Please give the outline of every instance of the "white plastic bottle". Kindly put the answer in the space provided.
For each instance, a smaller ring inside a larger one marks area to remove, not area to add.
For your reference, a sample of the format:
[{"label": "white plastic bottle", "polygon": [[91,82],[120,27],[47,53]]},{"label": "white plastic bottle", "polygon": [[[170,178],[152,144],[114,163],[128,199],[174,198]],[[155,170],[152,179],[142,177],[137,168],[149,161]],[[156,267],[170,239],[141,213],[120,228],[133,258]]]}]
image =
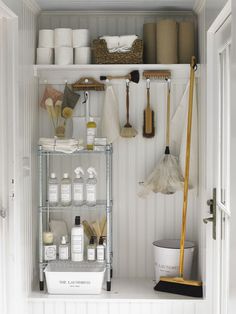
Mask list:
[{"label": "white plastic bottle", "polygon": [[97,174],[94,168],[90,167],[87,169],[88,175],[89,173],[89,178],[87,179],[86,186],[86,202],[88,206],[94,206],[96,205],[97,189],[97,180],[96,178]]},{"label": "white plastic bottle", "polygon": [[50,206],[54,206],[53,207],[58,205],[59,196],[58,189],[58,181],[55,173],[51,173],[48,182],[48,201]]},{"label": "white plastic bottle", "polygon": [[72,197],[71,196],[71,181],[69,177],[68,173],[64,173],[61,183],[61,205],[64,206],[70,206],[71,204]]},{"label": "white plastic bottle", "polygon": [[80,216],[76,216],[75,219],[75,225],[71,230],[71,260],[77,262],[83,261],[84,257],[84,230],[83,226],[80,222]]},{"label": "white plastic bottle", "polygon": [[69,258],[69,246],[66,240],[66,236],[62,236],[61,240],[61,244],[59,246],[59,259],[62,260],[68,260]]},{"label": "white plastic bottle", "polygon": [[105,246],[103,244],[103,240],[101,236],[99,240],[99,245],[97,247],[97,261],[100,262],[104,262],[105,260]]},{"label": "white plastic bottle", "polygon": [[76,176],[74,180],[73,181],[73,203],[75,206],[79,206],[83,205],[84,201],[84,180],[82,176],[84,175],[84,172],[82,168],[81,167],[77,167],[79,168],[76,168],[74,172],[75,172]]}]

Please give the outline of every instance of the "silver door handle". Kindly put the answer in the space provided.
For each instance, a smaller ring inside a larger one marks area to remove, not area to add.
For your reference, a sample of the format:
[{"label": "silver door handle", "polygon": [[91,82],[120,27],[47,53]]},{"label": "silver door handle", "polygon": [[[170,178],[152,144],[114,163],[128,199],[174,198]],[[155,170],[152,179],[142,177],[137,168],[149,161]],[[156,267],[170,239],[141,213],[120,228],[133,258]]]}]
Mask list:
[{"label": "silver door handle", "polygon": [[212,214],[212,217],[204,218],[203,221],[206,225],[208,222],[212,222],[212,236],[215,241],[216,239],[216,217],[217,213],[216,206],[216,188],[214,188],[213,191],[213,198],[207,201],[207,204],[210,208],[210,214]]},{"label": "silver door handle", "polygon": [[213,222],[213,217],[208,217],[210,218],[204,218],[203,221],[206,225],[208,222]]}]

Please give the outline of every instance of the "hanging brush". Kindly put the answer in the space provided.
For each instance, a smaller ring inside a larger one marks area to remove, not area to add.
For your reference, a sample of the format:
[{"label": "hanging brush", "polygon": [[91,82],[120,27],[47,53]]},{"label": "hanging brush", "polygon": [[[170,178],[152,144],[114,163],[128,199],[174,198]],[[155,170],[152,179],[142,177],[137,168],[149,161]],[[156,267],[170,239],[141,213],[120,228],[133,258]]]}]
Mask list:
[{"label": "hanging brush", "polygon": [[135,70],[126,75],[122,76],[100,76],[100,80],[104,81],[105,80],[121,79],[125,79],[135,83],[138,83],[140,78],[140,75],[138,70]]},{"label": "hanging brush", "polygon": [[121,137],[131,138],[136,136],[137,134],[137,132],[135,128],[133,128],[129,121],[129,86],[130,82],[127,78],[126,83],[126,123],[122,129],[121,130]]},{"label": "hanging brush", "polygon": [[154,113],[150,106],[150,80],[162,80],[164,81],[170,79],[171,75],[170,71],[166,70],[145,70],[143,73],[143,77],[146,78],[147,86],[147,106],[145,110],[144,111],[144,119],[143,132],[143,136],[147,138],[151,138],[155,136]]},{"label": "hanging brush", "polygon": [[146,86],[147,92],[147,106],[145,110],[144,111],[144,119],[143,132],[143,136],[147,138],[151,138],[155,136],[154,116],[154,112],[151,108],[150,103],[150,79],[146,79],[146,83],[147,87]]}]

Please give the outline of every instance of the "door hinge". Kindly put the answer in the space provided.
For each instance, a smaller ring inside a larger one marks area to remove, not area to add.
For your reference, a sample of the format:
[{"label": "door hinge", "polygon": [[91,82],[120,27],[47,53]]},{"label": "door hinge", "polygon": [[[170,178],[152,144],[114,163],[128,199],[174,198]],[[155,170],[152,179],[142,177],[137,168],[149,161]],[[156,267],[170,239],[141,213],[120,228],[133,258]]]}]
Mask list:
[{"label": "door hinge", "polygon": [[1,209],[0,212],[0,217],[4,219],[7,217],[7,213],[5,209]]},{"label": "door hinge", "polygon": [[212,236],[215,241],[216,239],[216,188],[213,188],[213,198],[208,200],[207,199],[207,204],[210,208],[210,214],[213,216],[206,218],[204,218],[203,221],[206,225],[208,222],[212,222]]}]

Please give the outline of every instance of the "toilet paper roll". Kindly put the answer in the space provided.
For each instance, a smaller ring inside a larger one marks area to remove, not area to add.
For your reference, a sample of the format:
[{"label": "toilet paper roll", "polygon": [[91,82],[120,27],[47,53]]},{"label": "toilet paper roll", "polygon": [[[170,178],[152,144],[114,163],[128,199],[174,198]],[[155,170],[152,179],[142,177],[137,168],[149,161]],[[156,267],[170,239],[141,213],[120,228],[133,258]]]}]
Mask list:
[{"label": "toilet paper roll", "polygon": [[39,34],[38,47],[41,48],[54,48],[54,30],[44,29],[43,30],[39,30]]},{"label": "toilet paper roll", "polygon": [[164,64],[173,64],[178,63],[178,55],[177,32],[178,30],[176,21],[172,20],[161,20],[157,22],[156,31],[156,59],[157,63]]},{"label": "toilet paper roll", "polygon": [[144,50],[144,63],[151,64],[155,64],[156,62],[156,23],[147,23],[143,25],[143,32]]},{"label": "toilet paper roll", "polygon": [[194,23],[190,21],[184,21],[179,23],[179,62],[182,63],[190,63],[191,61],[191,57],[196,54],[195,53],[195,36]]},{"label": "toilet paper roll", "polygon": [[55,48],[55,64],[60,65],[68,65],[73,64],[73,48],[71,47],[59,47]]},{"label": "toilet paper roll", "polygon": [[75,48],[75,64],[90,64],[91,62],[91,48],[89,47],[77,47],[79,48]]},{"label": "toilet paper roll", "polygon": [[73,46],[74,48],[79,47],[86,47],[90,46],[90,33],[88,29],[76,29],[74,30],[73,31]]},{"label": "toilet paper roll", "polygon": [[58,47],[72,47],[72,29],[68,28],[58,28],[54,30],[54,44],[55,48]]},{"label": "toilet paper roll", "polygon": [[53,64],[53,48],[37,48],[37,64],[46,64],[48,65]]}]

